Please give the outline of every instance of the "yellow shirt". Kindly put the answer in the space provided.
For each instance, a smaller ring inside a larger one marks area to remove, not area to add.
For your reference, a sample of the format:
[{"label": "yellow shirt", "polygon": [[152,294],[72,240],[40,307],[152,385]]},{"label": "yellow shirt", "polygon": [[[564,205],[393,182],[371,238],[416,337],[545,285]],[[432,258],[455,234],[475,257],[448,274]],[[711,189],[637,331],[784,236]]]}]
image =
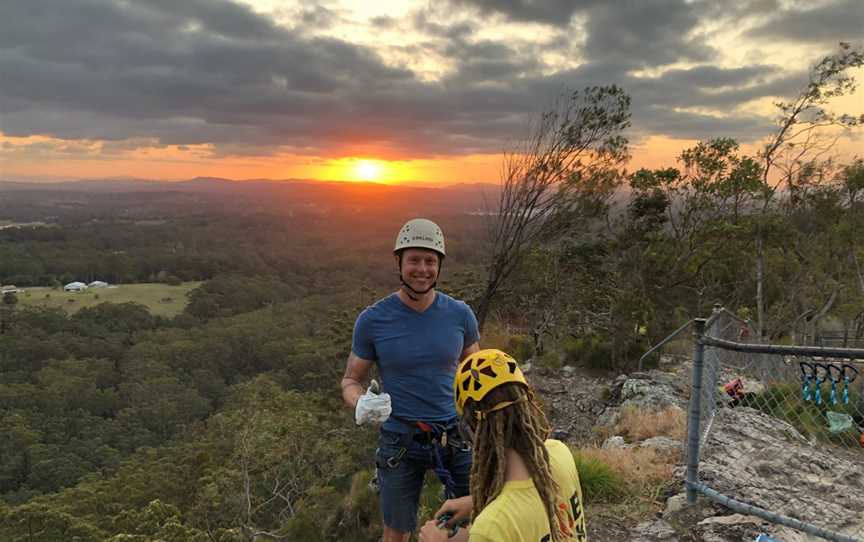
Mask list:
[{"label": "yellow shirt", "polygon": [[[551,540],[550,528],[545,508],[531,479],[505,482],[501,492],[476,518],[469,532],[469,542],[546,542]],[[587,538],[579,477],[572,454],[564,443],[551,439],[544,442],[549,454],[552,477],[561,488],[557,499],[559,528],[568,542],[586,542]]]}]

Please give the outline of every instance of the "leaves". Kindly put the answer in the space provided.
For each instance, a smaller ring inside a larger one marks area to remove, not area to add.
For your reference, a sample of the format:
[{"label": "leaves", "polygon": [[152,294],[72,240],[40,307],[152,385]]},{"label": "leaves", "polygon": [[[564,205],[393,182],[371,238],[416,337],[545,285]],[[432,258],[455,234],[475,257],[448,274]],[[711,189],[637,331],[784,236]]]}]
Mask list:
[{"label": "leaves", "polygon": [[530,129],[529,135],[504,156],[500,196],[495,212],[491,214],[488,233],[489,252],[485,290],[478,303],[477,316],[482,329],[492,298],[517,267],[526,253],[536,244],[551,243],[567,235],[582,231],[594,220],[604,215],[608,202],[621,180],[619,169],[628,157],[627,140],[622,133],[630,123],[630,97],[620,88],[613,85],[589,87],[563,97],[537,119]]}]

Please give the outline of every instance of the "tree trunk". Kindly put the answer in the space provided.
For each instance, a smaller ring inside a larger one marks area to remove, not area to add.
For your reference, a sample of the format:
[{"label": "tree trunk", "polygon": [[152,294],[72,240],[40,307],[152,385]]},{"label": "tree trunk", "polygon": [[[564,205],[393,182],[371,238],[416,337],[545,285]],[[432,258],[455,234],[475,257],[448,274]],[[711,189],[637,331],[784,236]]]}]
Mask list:
[{"label": "tree trunk", "polygon": [[816,345],[817,338],[820,334],[819,324],[822,318],[830,311],[834,304],[841,288],[835,288],[832,292],[829,298],[819,311],[812,317],[813,341],[813,345]]},{"label": "tree trunk", "polygon": [[479,331],[482,333],[489,311],[491,302],[497,288],[492,282],[488,282],[485,290],[479,301],[476,310],[476,315],[478,322]]},{"label": "tree trunk", "polygon": [[862,295],[864,295],[864,272],[856,254],[854,245],[853,245],[851,254],[852,258],[855,268],[860,288]]},{"label": "tree trunk", "polygon": [[758,228],[756,236],[756,293],[757,315],[757,335],[760,342],[764,336],[765,327],[764,322],[764,243],[762,235],[761,228]]}]

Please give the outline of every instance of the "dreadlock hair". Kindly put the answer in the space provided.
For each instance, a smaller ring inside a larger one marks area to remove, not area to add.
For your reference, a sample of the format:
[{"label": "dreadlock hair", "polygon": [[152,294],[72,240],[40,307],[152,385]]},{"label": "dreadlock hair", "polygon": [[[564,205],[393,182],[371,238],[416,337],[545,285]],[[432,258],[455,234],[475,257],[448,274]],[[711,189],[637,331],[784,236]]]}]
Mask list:
[{"label": "dreadlock hair", "polygon": [[[564,538],[559,530],[556,512],[556,499],[559,487],[552,477],[548,452],[544,444],[550,433],[550,423],[535,400],[533,392],[525,386],[518,383],[508,383],[492,389],[481,401],[468,401],[464,409],[464,416],[474,431],[473,444],[474,455],[471,471],[470,485],[475,517],[499,495],[504,485],[507,461],[506,450],[511,448],[522,458],[543,504],[549,521],[551,540],[557,542]],[[500,410],[485,412],[504,401],[519,401]],[[484,420],[477,422],[474,412],[484,411]]]}]

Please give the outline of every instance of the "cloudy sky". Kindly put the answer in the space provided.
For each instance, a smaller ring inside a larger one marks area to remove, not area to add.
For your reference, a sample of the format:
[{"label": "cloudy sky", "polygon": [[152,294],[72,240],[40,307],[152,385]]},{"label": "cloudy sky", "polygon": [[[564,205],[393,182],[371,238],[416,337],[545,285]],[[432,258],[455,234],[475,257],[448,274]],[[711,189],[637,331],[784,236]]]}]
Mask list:
[{"label": "cloudy sky", "polygon": [[[180,179],[203,175],[236,178],[303,178],[426,182],[433,183],[495,181],[504,149],[526,131],[526,122],[563,90],[615,83],[632,95],[634,165],[671,165],[677,152],[699,139],[726,135],[752,145],[772,130],[772,101],[793,94],[806,82],[808,67],[842,42],[864,43],[864,0],[747,0],[719,2],[708,0],[304,0],[7,0],[0,3],[0,179],[130,176],[157,179]],[[836,105],[856,113],[864,113],[864,90]],[[842,150],[851,156],[864,140],[846,139]]]}]

